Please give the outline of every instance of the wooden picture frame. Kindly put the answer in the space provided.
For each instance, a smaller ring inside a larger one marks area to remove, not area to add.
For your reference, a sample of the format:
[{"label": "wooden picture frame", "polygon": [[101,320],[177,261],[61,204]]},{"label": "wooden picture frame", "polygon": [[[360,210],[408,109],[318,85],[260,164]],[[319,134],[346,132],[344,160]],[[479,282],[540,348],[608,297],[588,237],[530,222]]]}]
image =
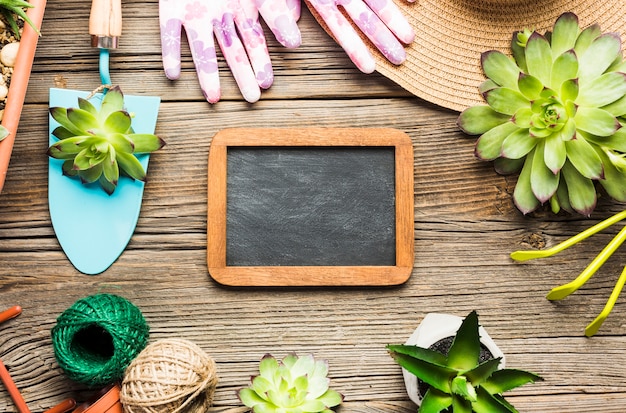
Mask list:
[{"label": "wooden picture frame", "polygon": [[[267,128],[236,128],[222,130],[214,136],[210,148],[208,166],[207,262],[209,275],[220,284],[235,286],[338,286],[397,285],[405,282],[411,276],[414,260],[414,209],[413,194],[414,176],[412,143],[408,135],[398,130],[385,128],[299,128],[295,129]],[[228,154],[229,148],[262,148],[266,149],[299,148],[325,148],[340,150],[344,148],[390,148],[393,154],[391,169],[393,173],[393,214],[395,225],[395,259],[393,264],[375,265],[236,265],[227,262],[227,250]]]}]

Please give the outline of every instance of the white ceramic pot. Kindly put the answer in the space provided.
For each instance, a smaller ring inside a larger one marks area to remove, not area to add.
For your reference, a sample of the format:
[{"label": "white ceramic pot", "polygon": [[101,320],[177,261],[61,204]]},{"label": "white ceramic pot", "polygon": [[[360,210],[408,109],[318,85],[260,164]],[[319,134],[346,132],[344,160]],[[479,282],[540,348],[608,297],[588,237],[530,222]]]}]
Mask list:
[{"label": "white ceramic pot", "polygon": [[[416,345],[423,348],[427,348],[438,341],[455,335],[462,323],[463,318],[455,315],[435,313],[430,313],[425,316],[423,320],[405,344],[410,345]],[[407,393],[410,399],[419,406],[422,398],[419,393],[418,388],[418,381],[417,377],[406,370],[402,369],[404,379]],[[480,342],[490,351],[494,358],[501,357],[500,369],[504,368],[505,364],[505,360],[504,355],[482,326],[479,326]]]}]

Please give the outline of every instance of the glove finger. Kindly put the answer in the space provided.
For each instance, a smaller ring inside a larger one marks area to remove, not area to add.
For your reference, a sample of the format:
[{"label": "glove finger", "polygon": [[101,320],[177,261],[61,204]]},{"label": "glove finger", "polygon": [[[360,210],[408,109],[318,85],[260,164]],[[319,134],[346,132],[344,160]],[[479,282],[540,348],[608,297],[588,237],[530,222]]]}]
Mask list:
[{"label": "glove finger", "polygon": [[347,0],[342,5],[354,22],[391,63],[398,65],[404,62],[406,58],[406,53],[403,46],[389,29],[377,15],[364,3],[360,0]]},{"label": "glove finger", "polygon": [[235,18],[236,23],[251,65],[255,75],[257,83],[261,88],[266,89],[272,85],[274,78],[270,57],[265,38],[263,34],[263,30],[258,20],[247,19],[240,11]]},{"label": "glove finger", "polygon": [[211,17],[207,15],[202,15],[201,18],[193,18],[188,20],[184,25],[189,44],[192,57],[201,89],[207,101],[211,103],[216,103],[221,98],[221,91],[215,45],[213,35],[212,26],[206,20]]},{"label": "glove finger", "polygon": [[162,60],[165,74],[168,79],[174,80],[179,78],[181,69],[181,60],[180,56],[182,21],[176,17],[171,17],[176,15],[170,11],[170,6],[173,2],[162,1],[159,4],[160,36],[161,40]]},{"label": "glove finger", "polygon": [[312,7],[320,16],[325,23],[335,39],[348,55],[355,65],[364,73],[372,73],[376,67],[375,61],[362,39],[345,17],[338,9],[334,2],[314,0],[306,0],[308,5]]},{"label": "glove finger", "polygon": [[295,21],[299,20],[301,16],[301,0],[286,0],[287,8],[292,11],[292,15]]},{"label": "glove finger", "polygon": [[297,8],[298,19],[299,17],[299,0],[296,7],[293,0],[290,1],[291,4],[287,4],[287,0],[254,0],[259,12],[278,41],[284,46],[288,48],[295,48],[301,45],[301,34],[297,25],[297,20],[295,13],[294,7]]},{"label": "glove finger", "polygon": [[232,13],[227,13],[222,17],[221,24],[215,25],[215,34],[225,59],[230,68],[234,78],[245,100],[251,103],[258,101],[260,97],[260,89],[242,43],[237,34]]},{"label": "glove finger", "polygon": [[395,35],[399,40],[405,44],[409,44],[414,40],[415,34],[412,28],[407,20],[393,0],[364,0],[368,5],[379,17],[385,24]]}]

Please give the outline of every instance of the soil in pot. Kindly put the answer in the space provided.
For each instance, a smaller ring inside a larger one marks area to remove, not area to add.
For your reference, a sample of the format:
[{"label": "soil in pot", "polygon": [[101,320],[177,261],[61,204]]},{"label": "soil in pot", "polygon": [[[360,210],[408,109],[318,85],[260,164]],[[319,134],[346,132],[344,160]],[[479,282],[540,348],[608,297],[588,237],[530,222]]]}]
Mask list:
[{"label": "soil in pot", "polygon": [[[0,15],[0,122],[6,105],[6,100],[13,70],[13,67],[19,46],[19,41],[11,30],[8,24],[2,15]],[[24,21],[20,19],[15,19],[21,31],[23,29]]]}]

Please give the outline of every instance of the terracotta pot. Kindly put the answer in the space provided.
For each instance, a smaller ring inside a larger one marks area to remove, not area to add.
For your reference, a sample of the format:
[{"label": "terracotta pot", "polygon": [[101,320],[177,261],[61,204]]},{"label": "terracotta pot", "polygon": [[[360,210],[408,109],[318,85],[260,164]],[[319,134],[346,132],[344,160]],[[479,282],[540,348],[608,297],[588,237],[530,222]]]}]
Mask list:
[{"label": "terracotta pot", "polygon": [[[0,142],[0,192],[3,188],[19,122],[33,63],[36,48],[39,36],[36,32],[29,24],[25,24],[20,42],[20,45],[12,76],[3,117],[1,124],[8,129],[10,135]],[[28,0],[34,7],[28,9],[27,14],[34,24],[40,29],[46,4],[46,0]]]},{"label": "terracotta pot", "polygon": [[[463,318],[449,314],[429,313],[423,320],[406,342],[407,345],[416,345],[420,347],[427,348],[439,341],[446,338],[455,336],[457,331],[462,324]],[[418,389],[418,381],[417,377],[406,370],[402,369],[406,390],[410,399],[419,406],[422,398]],[[487,333],[484,328],[480,325],[479,330],[481,344],[491,353],[494,358],[502,357],[499,367],[501,370],[505,365],[505,360],[504,355]]]},{"label": "terracotta pot", "polygon": [[123,407],[120,401],[120,388],[118,384],[108,386],[99,392],[90,400],[76,408],[72,413],[123,413]]}]

